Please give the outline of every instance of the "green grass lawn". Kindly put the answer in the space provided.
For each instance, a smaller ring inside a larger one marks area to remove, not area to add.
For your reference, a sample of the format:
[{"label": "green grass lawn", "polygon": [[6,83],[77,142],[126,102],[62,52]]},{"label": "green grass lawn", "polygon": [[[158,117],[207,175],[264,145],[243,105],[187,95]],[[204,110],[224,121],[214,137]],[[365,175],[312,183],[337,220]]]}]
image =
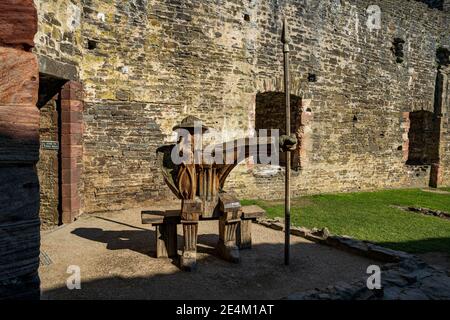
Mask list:
[{"label": "green grass lawn", "polygon": [[[450,252],[450,221],[435,217],[426,216],[393,208],[392,205],[422,207],[450,212],[450,195],[427,192],[416,189],[407,189],[405,190],[391,190],[372,192],[329,194],[301,197],[292,200],[292,224],[309,228],[317,227],[318,228],[327,227],[331,233],[350,236],[362,240],[367,240],[388,247],[413,253],[436,252]],[[284,201],[243,200],[242,205],[257,204],[266,210],[269,217],[284,217]]]}]

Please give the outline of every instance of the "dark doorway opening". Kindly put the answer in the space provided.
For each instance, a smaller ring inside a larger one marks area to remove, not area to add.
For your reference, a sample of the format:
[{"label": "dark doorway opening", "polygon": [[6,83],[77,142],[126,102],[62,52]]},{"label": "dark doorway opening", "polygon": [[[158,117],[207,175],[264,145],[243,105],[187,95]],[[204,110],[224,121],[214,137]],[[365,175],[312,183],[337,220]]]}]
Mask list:
[{"label": "dark doorway opening", "polygon": [[61,199],[62,195],[61,188],[62,184],[61,151],[61,106],[60,93],[62,86],[67,82],[65,80],[44,74],[40,74],[39,98],[37,105],[40,111],[39,134],[40,138],[39,161],[36,165],[40,184],[40,197],[41,201],[39,214],[41,221],[41,228],[45,230],[50,229],[62,224],[62,210]]},{"label": "dark doorway opening", "polygon": [[422,2],[426,4],[431,8],[441,10],[445,9],[444,8],[444,0],[415,0],[421,2]]},{"label": "dark doorway opening", "polygon": [[436,128],[435,118],[433,113],[429,111],[421,111],[409,112],[410,127],[408,135],[409,141],[409,150],[407,164],[410,165],[430,165],[439,160],[439,132]]}]

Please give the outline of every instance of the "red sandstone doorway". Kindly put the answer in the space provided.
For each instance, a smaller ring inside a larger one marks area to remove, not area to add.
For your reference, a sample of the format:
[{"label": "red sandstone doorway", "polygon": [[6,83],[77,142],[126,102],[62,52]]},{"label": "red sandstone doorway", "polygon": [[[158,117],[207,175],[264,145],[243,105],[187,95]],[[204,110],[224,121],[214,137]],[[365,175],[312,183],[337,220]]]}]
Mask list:
[{"label": "red sandstone doorway", "polygon": [[40,195],[41,199],[40,216],[42,229],[50,229],[62,224],[72,222],[80,215],[81,202],[80,191],[82,187],[81,181],[82,163],[82,118],[83,106],[82,87],[80,83],[66,80],[43,74],[40,74],[40,82],[38,107],[40,111],[40,145],[39,160],[37,168],[40,185]]}]

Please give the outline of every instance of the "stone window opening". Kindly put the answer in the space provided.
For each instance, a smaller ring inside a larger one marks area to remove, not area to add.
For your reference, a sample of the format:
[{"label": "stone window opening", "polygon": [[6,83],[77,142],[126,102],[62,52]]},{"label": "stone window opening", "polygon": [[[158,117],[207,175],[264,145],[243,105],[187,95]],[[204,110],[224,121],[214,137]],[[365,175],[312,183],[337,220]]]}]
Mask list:
[{"label": "stone window opening", "polygon": [[98,42],[94,40],[88,40],[88,45],[87,43],[88,50],[95,50],[97,48],[98,44]]},{"label": "stone window opening", "polygon": [[406,163],[408,165],[430,165],[438,161],[439,157],[438,151],[439,149],[439,132],[437,132],[435,124],[436,119],[435,118],[433,112],[422,110],[418,111],[408,113],[409,120],[408,141],[408,155]]},{"label": "stone window opening", "polygon": [[450,65],[450,50],[446,48],[442,47],[439,47],[436,51],[436,60],[439,70],[442,66],[446,66]]},{"label": "stone window opening", "polygon": [[396,58],[396,62],[399,63],[403,63],[404,61],[404,48],[405,40],[404,40],[400,38],[395,38],[392,44],[393,45],[391,49],[393,53]]},{"label": "stone window opening", "polygon": [[[268,134],[270,134],[270,129],[279,129],[279,135],[285,134],[285,94],[282,92],[265,92],[256,94],[255,130],[264,129],[268,129]],[[302,169],[305,164],[307,156],[306,151],[309,139],[309,130],[305,128],[309,125],[309,120],[312,113],[310,107],[303,109],[301,96],[291,95],[291,132],[296,134],[299,141],[297,149],[291,153],[291,165],[292,169],[297,171]],[[286,161],[284,153],[280,153],[280,166],[285,166]]]},{"label": "stone window opening", "polygon": [[434,9],[441,10],[441,12],[444,8],[444,1],[446,0],[415,0],[426,4],[427,4],[429,8]]},{"label": "stone window opening", "polygon": [[317,78],[316,74],[312,73],[308,73],[308,82],[317,82]]}]

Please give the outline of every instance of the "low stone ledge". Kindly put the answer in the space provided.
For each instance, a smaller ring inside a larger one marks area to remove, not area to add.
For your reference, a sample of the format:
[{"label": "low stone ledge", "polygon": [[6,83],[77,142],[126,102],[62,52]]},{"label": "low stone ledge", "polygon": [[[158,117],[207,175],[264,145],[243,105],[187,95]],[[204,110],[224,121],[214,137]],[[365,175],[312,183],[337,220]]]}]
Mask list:
[{"label": "low stone ledge", "polygon": [[[290,231],[291,235],[299,236],[312,241],[385,263],[379,267],[382,271],[381,278],[381,288],[372,290],[367,287],[366,278],[350,283],[340,282],[322,289],[317,288],[309,291],[294,293],[283,299],[290,300],[435,300],[450,299],[450,278],[447,272],[434,268],[412,254],[383,247],[370,242],[357,240],[350,237],[331,234],[327,228],[319,229],[315,228],[311,229],[293,226]],[[261,218],[254,222],[261,225],[283,231],[284,227],[281,218],[270,219]]]},{"label": "low stone ledge", "polygon": [[310,231],[309,229],[301,227],[292,227],[289,234],[297,236],[304,237],[308,236],[308,235]]},{"label": "low stone ledge", "polygon": [[406,206],[408,207],[398,206],[392,205],[391,207],[399,209],[404,211],[409,212],[420,214],[427,216],[432,216],[441,218],[446,219],[450,219],[450,213],[448,212],[437,210],[426,208],[420,207]]},{"label": "low stone ledge", "polygon": [[435,269],[421,260],[416,258],[402,260],[398,263],[385,265],[382,269],[381,280],[381,288],[373,290],[368,289],[365,279],[349,283],[340,282],[322,289],[315,289],[292,294],[286,297],[287,300],[437,300],[450,299],[450,278],[444,271]]},{"label": "low stone ledge", "polygon": [[282,223],[278,222],[275,222],[270,224],[270,228],[275,229],[273,230],[283,231],[284,229],[284,225]]},{"label": "low stone ledge", "polygon": [[[407,253],[390,249],[365,241],[356,240],[348,236],[333,235],[327,228],[318,229],[318,228],[309,229],[304,227],[299,227],[293,226],[290,231],[290,235],[299,236],[311,241],[326,245],[358,255],[383,262],[398,262],[403,259],[408,259],[414,257]],[[267,219],[269,218],[258,218],[255,222],[266,227],[281,231],[284,230],[284,224],[281,218]]]},{"label": "low stone ledge", "polygon": [[284,230],[284,224],[282,219],[280,218],[271,219],[265,218],[259,218],[255,220],[255,222],[266,227],[271,228],[275,230],[282,231]]}]

